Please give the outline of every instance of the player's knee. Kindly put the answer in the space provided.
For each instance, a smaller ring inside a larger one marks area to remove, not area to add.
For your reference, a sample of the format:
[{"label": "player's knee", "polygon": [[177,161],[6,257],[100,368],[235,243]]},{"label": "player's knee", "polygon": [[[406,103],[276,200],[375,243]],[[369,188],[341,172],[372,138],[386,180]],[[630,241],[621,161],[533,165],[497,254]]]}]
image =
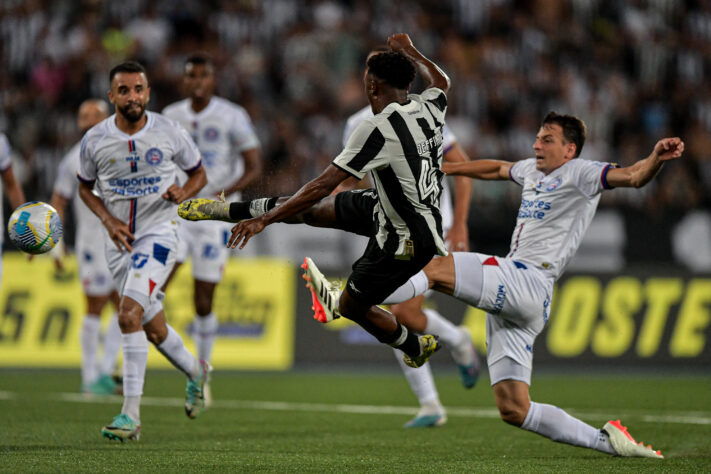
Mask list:
[{"label": "player's knee", "polygon": [[196,311],[198,315],[203,316],[208,315],[212,310],[212,302],[211,298],[203,297],[196,296],[195,301],[195,305]]},{"label": "player's knee", "polygon": [[118,317],[118,322],[122,333],[132,333],[141,330],[141,325],[143,313],[143,308],[138,305],[128,305],[122,304],[120,307]]}]

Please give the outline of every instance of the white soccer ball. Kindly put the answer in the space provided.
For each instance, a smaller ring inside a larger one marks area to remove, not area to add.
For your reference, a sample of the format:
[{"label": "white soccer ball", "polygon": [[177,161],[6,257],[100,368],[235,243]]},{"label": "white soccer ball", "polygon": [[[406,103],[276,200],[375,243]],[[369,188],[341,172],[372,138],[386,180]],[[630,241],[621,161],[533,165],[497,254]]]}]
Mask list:
[{"label": "white soccer ball", "polygon": [[63,232],[62,222],[56,210],[48,204],[43,202],[33,201],[21,205],[11,214],[8,224],[8,236],[15,246],[25,252],[32,254],[39,254],[47,252],[54,248],[61,239]]}]

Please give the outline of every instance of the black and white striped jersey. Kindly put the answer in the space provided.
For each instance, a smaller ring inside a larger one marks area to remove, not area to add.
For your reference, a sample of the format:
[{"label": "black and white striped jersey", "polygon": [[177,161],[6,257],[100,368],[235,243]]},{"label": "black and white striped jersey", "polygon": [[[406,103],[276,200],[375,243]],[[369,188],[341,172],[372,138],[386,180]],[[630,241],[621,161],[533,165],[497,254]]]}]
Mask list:
[{"label": "black and white striped jersey", "polygon": [[363,121],[352,134],[343,151],[332,161],[335,166],[360,179],[370,170],[378,195],[378,204],[375,209],[374,218],[378,225],[376,239],[382,250],[395,255],[406,255],[408,240],[436,247],[440,255],[447,255],[442,235],[442,223],[439,205],[442,189],[443,127],[447,104],[446,94],[440,88],[429,88],[421,94],[410,94],[405,104],[391,103],[380,113]]}]

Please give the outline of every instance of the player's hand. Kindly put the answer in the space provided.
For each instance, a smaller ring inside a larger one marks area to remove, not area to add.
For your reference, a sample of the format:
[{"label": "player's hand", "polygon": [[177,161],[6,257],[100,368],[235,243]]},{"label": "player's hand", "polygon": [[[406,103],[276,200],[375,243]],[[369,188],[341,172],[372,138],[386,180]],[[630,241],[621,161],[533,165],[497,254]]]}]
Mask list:
[{"label": "player's hand", "polygon": [[173,183],[162,195],[163,198],[174,203],[179,204],[185,200],[190,197],[186,191],[181,187]]},{"label": "player's hand", "polygon": [[134,240],[134,236],[126,224],[112,216],[104,223],[110,238],[119,251],[123,253],[124,248],[129,252],[132,252],[132,246],[129,244]]},{"label": "player's hand", "polygon": [[657,142],[654,148],[654,152],[659,160],[666,161],[680,158],[684,150],[684,142],[678,137],[674,137],[672,138],[665,138]]},{"label": "player's hand", "polygon": [[403,33],[402,33],[392,35],[388,38],[387,43],[391,50],[397,52],[401,51],[406,48],[414,45],[408,35]]},{"label": "player's hand", "polygon": [[232,229],[232,233],[227,245],[228,248],[236,248],[239,243],[239,249],[243,249],[249,240],[255,235],[261,232],[266,226],[262,216],[242,221],[235,225]]},{"label": "player's hand", "polygon": [[467,225],[460,224],[458,225],[453,225],[448,232],[445,239],[447,243],[448,250],[451,252],[467,252],[470,250],[469,245],[469,239]]}]

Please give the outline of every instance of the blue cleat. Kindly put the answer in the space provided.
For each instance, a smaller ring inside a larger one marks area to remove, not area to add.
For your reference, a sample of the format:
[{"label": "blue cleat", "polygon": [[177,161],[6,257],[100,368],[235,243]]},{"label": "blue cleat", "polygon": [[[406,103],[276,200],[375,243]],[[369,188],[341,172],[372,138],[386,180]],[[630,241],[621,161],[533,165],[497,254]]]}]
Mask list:
[{"label": "blue cleat", "polygon": [[462,344],[457,347],[452,348],[451,353],[453,358],[457,364],[460,380],[463,386],[468,389],[473,388],[477,383],[480,372],[481,365],[477,354],[473,344],[469,330],[463,326],[459,327],[466,336]]},{"label": "blue cleat", "polygon": [[446,413],[426,414],[421,414],[417,413],[419,414],[414,418],[403,425],[404,428],[417,428],[436,427],[441,426],[445,424],[447,420]]},{"label": "blue cleat", "polygon": [[188,379],[186,387],[185,408],[186,415],[191,419],[197,418],[206,409],[205,392],[205,386],[209,383],[210,373],[212,369],[210,365],[205,360],[200,360],[201,369],[199,377],[195,380]]},{"label": "blue cleat", "polygon": [[126,414],[120,414],[115,416],[111,424],[103,427],[101,431],[102,436],[111,440],[117,440],[123,442],[127,440],[139,441],[141,425],[138,424]]}]

